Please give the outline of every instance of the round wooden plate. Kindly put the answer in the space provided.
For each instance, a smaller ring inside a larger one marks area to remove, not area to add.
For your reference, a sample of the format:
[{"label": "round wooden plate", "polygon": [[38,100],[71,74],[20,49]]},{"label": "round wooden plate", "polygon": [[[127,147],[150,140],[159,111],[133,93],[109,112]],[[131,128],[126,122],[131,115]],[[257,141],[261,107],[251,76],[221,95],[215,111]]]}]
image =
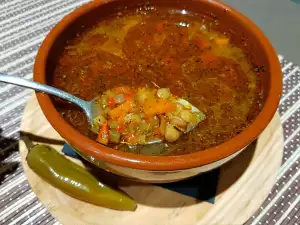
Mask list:
[{"label": "round wooden plate", "polygon": [[[120,185],[120,188],[133,197],[138,203],[138,209],[134,212],[125,212],[112,210],[92,205],[72,198],[53,187],[44,181],[32,171],[28,166],[25,159],[28,151],[23,142],[20,142],[20,150],[23,167],[29,183],[39,199],[47,208],[51,214],[59,220],[62,224],[79,225],[94,225],[98,224],[105,225],[118,225],[122,223],[126,224],[135,225],[141,224],[146,225],[188,225],[229,224],[243,224],[251,217],[264,201],[275,182],[281,163],[283,152],[283,134],[279,115],[277,113],[272,121],[258,139],[239,155],[228,163],[221,167],[219,177],[216,196],[213,204],[206,201],[200,201],[194,198],[155,185],[132,183]],[[58,134],[47,121],[42,112],[34,95],[30,100],[26,106],[21,127],[21,131],[26,133],[29,138],[52,145],[56,150],[61,151],[63,144],[62,138]],[[81,163],[79,160],[73,159],[73,161]]]}]

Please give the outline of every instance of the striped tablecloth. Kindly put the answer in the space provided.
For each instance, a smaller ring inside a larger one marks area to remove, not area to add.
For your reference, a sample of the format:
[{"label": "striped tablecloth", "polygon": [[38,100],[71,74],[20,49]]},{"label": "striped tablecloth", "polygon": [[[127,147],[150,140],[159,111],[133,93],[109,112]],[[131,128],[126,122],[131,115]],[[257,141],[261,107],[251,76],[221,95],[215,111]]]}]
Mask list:
[{"label": "striped tablecloth", "polygon": [[[11,168],[8,174],[0,176],[0,224],[60,224],[48,212],[46,208],[40,203],[28,185],[21,166],[19,165],[20,159],[18,148],[19,129],[24,107],[32,91],[10,85],[0,84],[0,156],[1,162],[0,173]],[[0,0],[0,72],[29,79],[32,78],[33,63],[38,49],[42,41],[51,28],[65,15],[89,0],[4,0]],[[299,67],[279,56],[284,76],[283,94],[279,109],[284,129],[284,155],[278,180],[265,202],[249,220],[246,224],[252,225],[263,224],[281,224],[300,225],[300,186],[299,182],[300,174],[300,140],[300,72]]]}]

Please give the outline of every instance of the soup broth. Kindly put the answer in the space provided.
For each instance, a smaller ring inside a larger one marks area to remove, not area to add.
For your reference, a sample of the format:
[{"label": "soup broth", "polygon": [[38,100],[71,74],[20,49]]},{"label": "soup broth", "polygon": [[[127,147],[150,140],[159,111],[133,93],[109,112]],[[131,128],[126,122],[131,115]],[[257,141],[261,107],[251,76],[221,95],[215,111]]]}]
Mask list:
[{"label": "soup broth", "polygon": [[[171,93],[185,99],[195,106],[206,115],[206,119],[200,122],[198,126],[187,134],[183,135],[175,142],[158,144],[146,149],[141,145],[128,147],[124,144],[109,144],[110,147],[120,150],[139,154],[154,155],[172,155],[185,154],[206,149],[225,142],[245,129],[252,121],[259,112],[262,105],[262,100],[259,76],[257,74],[258,69],[251,64],[245,51],[231,40],[230,36],[223,32],[218,31],[218,26],[221,21],[210,19],[205,16],[191,14],[185,11],[179,11],[161,8],[152,8],[119,13],[100,21],[86,31],[79,33],[73,39],[68,41],[56,67],[53,81],[53,85],[70,93],[86,100],[90,100],[110,89],[125,85],[134,88],[146,87],[153,88],[163,87],[170,89]],[[58,100],[54,101],[63,118],[80,132],[95,140],[96,136],[91,130],[84,114],[80,109]]]}]

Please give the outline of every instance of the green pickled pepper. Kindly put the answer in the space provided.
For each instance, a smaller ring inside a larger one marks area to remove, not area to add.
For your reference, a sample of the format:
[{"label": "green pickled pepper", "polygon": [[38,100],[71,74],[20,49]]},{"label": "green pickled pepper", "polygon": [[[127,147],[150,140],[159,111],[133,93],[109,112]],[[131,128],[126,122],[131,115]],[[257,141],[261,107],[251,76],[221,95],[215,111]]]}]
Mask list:
[{"label": "green pickled pepper", "polygon": [[95,177],[82,167],[71,161],[52,148],[44,145],[35,145],[29,152],[26,159],[28,164],[31,169],[51,185],[59,189],[65,193],[75,198],[89,203],[108,208],[119,210],[128,210],[133,211],[136,209],[137,205],[135,201],[124,193],[120,191],[115,190],[99,181]]}]

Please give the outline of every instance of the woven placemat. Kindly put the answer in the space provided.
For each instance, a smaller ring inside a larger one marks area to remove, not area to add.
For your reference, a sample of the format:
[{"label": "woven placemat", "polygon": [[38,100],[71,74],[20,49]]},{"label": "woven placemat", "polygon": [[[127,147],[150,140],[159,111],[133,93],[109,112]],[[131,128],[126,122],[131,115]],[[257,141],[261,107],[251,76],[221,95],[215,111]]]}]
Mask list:
[{"label": "woven placemat", "polygon": [[[24,107],[32,91],[0,83],[0,156],[1,160],[0,195],[0,224],[59,224],[56,220],[38,200],[35,196],[28,184],[22,168],[19,164],[20,158],[18,151],[18,144],[20,124]],[[24,1],[16,0],[0,0],[0,72],[29,79],[32,78],[32,69],[36,53],[43,39],[53,26],[65,15],[89,0],[28,0]],[[279,55],[284,76],[283,94],[279,109],[284,131],[284,154],[281,168],[277,183],[274,186],[267,199],[246,224],[286,224],[293,225],[300,224],[300,187],[299,183],[300,173],[299,167],[300,157],[300,91],[300,73],[298,66]]]}]

